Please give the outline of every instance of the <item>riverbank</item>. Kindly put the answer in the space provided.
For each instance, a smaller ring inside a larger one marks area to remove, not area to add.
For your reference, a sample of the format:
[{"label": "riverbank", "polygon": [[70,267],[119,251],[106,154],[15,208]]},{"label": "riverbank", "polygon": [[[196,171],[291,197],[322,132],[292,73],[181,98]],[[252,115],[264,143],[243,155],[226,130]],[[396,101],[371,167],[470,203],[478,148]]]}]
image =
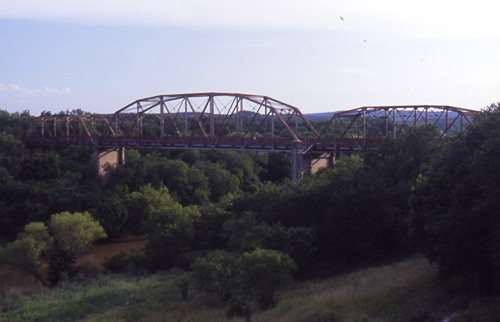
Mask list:
[{"label": "riverbank", "polygon": [[[438,279],[435,268],[422,257],[414,257],[387,265],[369,268],[317,281],[298,282],[289,289],[281,293],[277,306],[267,311],[254,313],[252,317],[253,322],[326,321],[412,321],[416,322],[433,321],[500,321],[500,298],[471,298],[457,293]],[[31,294],[13,294],[3,300],[11,306],[0,315],[0,321],[47,321],[51,320],[66,321],[242,321],[244,319],[229,319],[226,315],[229,306],[217,296],[197,292],[194,285],[189,285],[189,296],[183,301],[178,283],[187,274],[179,269],[146,276],[104,275],[84,282],[69,283],[52,289],[41,289]]]}]

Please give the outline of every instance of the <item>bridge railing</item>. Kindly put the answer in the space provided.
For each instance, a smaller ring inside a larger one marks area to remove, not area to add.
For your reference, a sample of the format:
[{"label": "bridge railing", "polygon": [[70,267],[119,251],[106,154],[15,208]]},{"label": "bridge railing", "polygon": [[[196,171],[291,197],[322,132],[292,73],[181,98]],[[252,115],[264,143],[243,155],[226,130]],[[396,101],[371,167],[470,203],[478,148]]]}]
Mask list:
[{"label": "bridge railing", "polygon": [[24,140],[29,145],[62,145],[75,144],[102,147],[166,148],[221,149],[277,151],[298,150],[302,153],[337,151],[359,151],[376,149],[385,137],[396,137],[416,126],[425,125],[433,125],[440,129],[443,136],[462,131],[473,121],[477,111],[448,106],[416,105],[363,107],[346,111],[335,112],[330,119],[313,122],[304,116],[298,108],[280,101],[264,96],[229,93],[196,93],[188,94],[161,95],[137,100],[120,109],[113,114],[45,115],[32,119]]},{"label": "bridge railing", "polygon": [[414,127],[424,125],[434,125],[445,135],[463,131],[466,127],[472,123],[477,111],[450,106],[428,105],[402,105],[398,106],[374,106],[362,107],[346,111],[335,112],[329,122],[320,129],[321,136],[334,136],[343,138],[352,137],[350,138],[362,137],[367,138],[392,136],[390,137],[396,137],[408,131]]},{"label": "bridge railing", "polygon": [[133,137],[156,135],[161,136],[187,137],[191,136],[224,138],[233,136],[246,138],[265,137],[287,137],[292,140],[298,140],[297,128],[306,128],[308,133],[313,133],[317,136],[316,130],[302,114],[298,108],[280,101],[264,96],[229,93],[195,93],[193,94],[185,94],[163,95],[137,100],[118,110],[114,115],[115,132],[126,136]]}]

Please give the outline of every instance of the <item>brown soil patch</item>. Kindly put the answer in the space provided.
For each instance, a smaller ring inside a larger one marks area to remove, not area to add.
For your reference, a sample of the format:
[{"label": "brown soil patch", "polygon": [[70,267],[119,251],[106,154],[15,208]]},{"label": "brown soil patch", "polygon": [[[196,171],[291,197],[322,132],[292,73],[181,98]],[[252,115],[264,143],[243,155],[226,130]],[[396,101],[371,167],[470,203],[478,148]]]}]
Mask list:
[{"label": "brown soil patch", "polygon": [[103,264],[106,258],[110,258],[115,255],[122,251],[140,250],[143,249],[146,242],[145,236],[132,236],[130,237],[122,238],[113,240],[102,244],[97,244],[92,251],[80,257],[79,262],[86,261],[90,261],[95,263],[101,265]]},{"label": "brown soil patch", "polygon": [[[129,236],[131,237],[122,238],[109,241],[96,245],[93,250],[79,258],[79,262],[86,261],[90,261],[99,265],[103,264],[106,258],[110,258],[122,251],[138,250],[143,249],[146,242],[145,236]],[[35,282],[34,278],[25,275],[17,271],[13,270],[8,266],[6,264],[0,263],[0,290],[14,287],[25,288],[32,286]]]}]

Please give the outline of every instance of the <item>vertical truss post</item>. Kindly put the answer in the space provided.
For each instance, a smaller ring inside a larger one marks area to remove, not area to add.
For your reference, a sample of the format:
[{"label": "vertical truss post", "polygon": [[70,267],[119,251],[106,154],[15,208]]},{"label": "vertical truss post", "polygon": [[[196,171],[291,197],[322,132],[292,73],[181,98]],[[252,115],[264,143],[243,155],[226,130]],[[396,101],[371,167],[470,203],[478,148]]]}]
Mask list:
[{"label": "vertical truss post", "polygon": [[164,101],[162,96],[160,106],[160,139],[163,143],[163,141],[165,134],[164,109]]},{"label": "vertical truss post", "polygon": [[360,119],[359,121],[360,116],[359,115],[361,114],[359,114],[355,117],[356,119],[356,138],[359,138],[360,136]]},{"label": "vertical truss post", "polygon": [[387,137],[389,132],[389,128],[388,115],[387,109],[384,109],[384,115],[385,127],[385,131],[384,136]]},{"label": "vertical truss post", "polygon": [[265,104],[264,109],[264,115],[266,116],[262,125],[263,130],[262,131],[263,136],[267,136],[268,132],[268,121],[269,121],[267,117],[267,107]]},{"label": "vertical truss post", "polygon": [[142,136],[143,134],[143,123],[142,116],[140,112],[140,108],[141,106],[139,102],[137,104],[137,112],[139,131],[139,135]]},{"label": "vertical truss post", "polygon": [[302,151],[303,143],[303,142],[299,140],[296,140],[292,142],[291,156],[291,179],[292,183],[296,183],[301,179],[304,160],[303,156],[300,152]]},{"label": "vertical truss post", "polygon": [[185,96],[184,101],[184,136],[187,137],[188,135],[188,100],[187,102],[188,98],[186,97]]},{"label": "vertical truss post", "polygon": [[363,139],[367,138],[366,137],[366,130],[367,126],[366,121],[366,112],[365,114],[366,110],[364,108],[362,113],[363,121]]},{"label": "vertical truss post", "polygon": [[[273,137],[274,139],[275,135],[275,119],[273,114],[273,117],[271,119],[271,137]],[[267,111],[267,107],[266,110],[266,116],[268,112]]]},{"label": "vertical truss post", "polygon": [[448,135],[447,134],[449,127],[449,111],[450,110],[446,109],[445,114],[445,128],[444,135]]},{"label": "vertical truss post", "polygon": [[396,114],[396,108],[392,108],[393,116],[393,138],[395,139],[397,135],[397,131]]},{"label": "vertical truss post", "polygon": [[240,98],[240,109],[238,115],[239,115],[240,127],[240,132],[242,136],[244,132],[244,116],[243,114],[244,108],[243,104],[244,106],[243,98]]},{"label": "vertical truss post", "polygon": [[210,137],[214,137],[215,135],[215,116],[214,101],[214,97],[213,95],[209,95],[210,109],[210,118],[209,116],[210,127],[209,134],[210,132]]}]

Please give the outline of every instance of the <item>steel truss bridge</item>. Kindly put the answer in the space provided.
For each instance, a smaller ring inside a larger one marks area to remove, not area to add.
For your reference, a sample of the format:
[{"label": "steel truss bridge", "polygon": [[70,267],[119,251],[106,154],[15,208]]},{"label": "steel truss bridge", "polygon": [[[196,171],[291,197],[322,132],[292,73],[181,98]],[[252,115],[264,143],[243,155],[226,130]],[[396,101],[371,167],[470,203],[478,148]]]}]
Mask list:
[{"label": "steel truss bridge", "polygon": [[292,179],[296,179],[303,156],[346,151],[363,151],[377,149],[385,137],[396,137],[417,126],[434,124],[444,136],[462,131],[473,121],[478,111],[450,106],[424,105],[382,106],[371,106],[336,112],[327,118],[305,117],[297,107],[266,96],[231,93],[212,93],[201,93],[161,95],[136,100],[111,114],[69,114],[43,115],[32,119],[24,137],[25,144],[32,146],[89,145],[101,150],[123,148],[204,149],[283,152],[292,151]]}]

